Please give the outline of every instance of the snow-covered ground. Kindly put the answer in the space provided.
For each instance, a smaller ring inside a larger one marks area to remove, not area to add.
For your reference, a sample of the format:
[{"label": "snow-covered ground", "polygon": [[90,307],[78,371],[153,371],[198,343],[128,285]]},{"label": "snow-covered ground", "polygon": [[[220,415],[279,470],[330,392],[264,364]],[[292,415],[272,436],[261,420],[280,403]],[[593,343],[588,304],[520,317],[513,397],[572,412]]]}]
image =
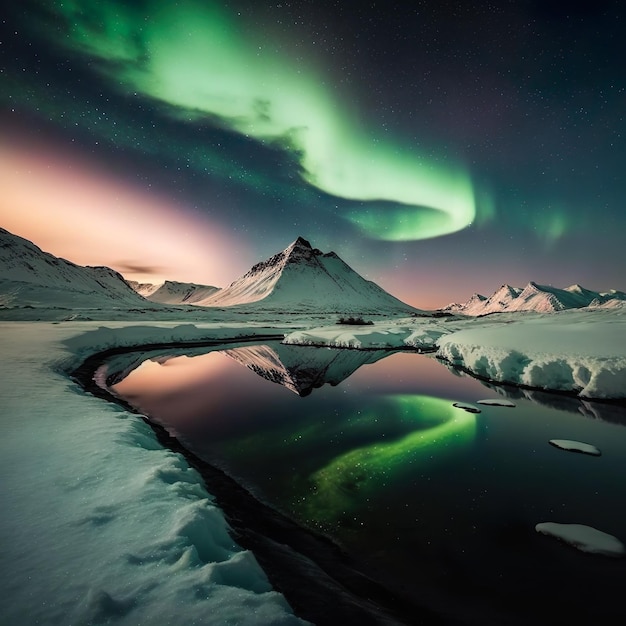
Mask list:
[{"label": "snow-covered ground", "polygon": [[282,595],[274,591],[252,554],[235,545],[220,510],[214,505],[199,475],[178,455],[159,446],[151,429],[138,417],[84,393],[66,374],[88,356],[109,347],[234,338],[253,335],[286,334],[286,343],[342,346],[352,348],[417,348],[434,351],[451,362],[487,378],[550,389],[572,390],[591,398],[625,398],[626,389],[626,310],[613,309],[542,314],[514,314],[475,319],[413,317],[365,326],[334,325],[303,331],[304,320],[276,323],[247,315],[240,323],[137,321],[0,322],[0,377],[2,437],[0,441],[1,502],[0,539],[0,576],[5,595],[1,622],[8,624],[83,624],[90,623],[149,624],[208,623],[253,624],[300,624]]},{"label": "snow-covered ground", "polygon": [[600,399],[626,399],[626,308],[574,310],[543,314],[515,313],[468,319],[419,317],[361,326],[336,325],[296,331],[286,336],[285,343],[367,349],[417,348],[426,351],[436,350],[437,356],[476,375],[492,381],[509,383],[541,389],[574,392],[582,397]]},{"label": "snow-covered ground", "polygon": [[376,322],[370,325],[359,325],[335,324],[294,331],[285,336],[284,343],[298,345],[322,346],[368,350],[375,349],[395,349],[414,348],[419,350],[430,351],[434,350],[439,338],[461,328],[474,324],[473,320],[440,321],[434,318],[424,318],[420,317]]},{"label": "snow-covered ground", "polygon": [[243,334],[241,329],[159,323],[153,326],[111,323],[102,328],[91,322],[40,323],[0,322],[0,344],[3,358],[0,367],[2,437],[0,441],[1,508],[0,531],[0,583],[4,593],[1,624],[90,624],[94,623],[139,624],[301,624],[282,595],[273,590],[253,555],[233,543],[220,510],[214,505],[199,476],[182,457],[160,447],[151,429],[140,418],[86,394],[62,372],[89,354],[108,346]]},{"label": "snow-covered ground", "polygon": [[549,390],[576,392],[580,397],[602,399],[626,399],[626,309],[599,310],[568,311],[518,319],[509,323],[466,329],[439,339],[438,355],[454,365],[465,368],[474,374],[490,380]]}]

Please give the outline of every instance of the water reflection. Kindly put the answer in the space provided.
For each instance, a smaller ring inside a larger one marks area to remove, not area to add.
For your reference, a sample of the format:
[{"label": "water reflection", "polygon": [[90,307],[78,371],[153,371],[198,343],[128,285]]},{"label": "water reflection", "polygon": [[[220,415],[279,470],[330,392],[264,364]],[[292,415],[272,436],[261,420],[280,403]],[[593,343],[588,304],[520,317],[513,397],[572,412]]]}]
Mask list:
[{"label": "water reflection", "polygon": [[374,363],[389,355],[389,351],[368,351],[321,349],[303,351],[301,347],[290,345],[276,344],[271,347],[267,345],[247,346],[224,350],[223,354],[235,360],[265,379],[282,385],[302,397],[309,395],[314,388],[318,388],[325,384],[336,386],[364,365]]},{"label": "water reflection", "polygon": [[[623,406],[615,404],[591,401],[567,395],[534,389],[527,389],[505,384],[495,384],[477,379],[483,385],[495,393],[512,400],[525,399],[539,405],[584,416],[591,419],[598,419],[626,427],[626,411]],[[470,374],[455,368],[443,360],[441,363],[453,374],[458,377],[473,378]]]},{"label": "water reflection", "polygon": [[440,463],[449,455],[455,454],[461,446],[472,444],[476,430],[475,416],[453,408],[448,401],[422,395],[397,395],[382,399],[383,406],[375,406],[365,418],[380,424],[379,416],[384,415],[384,427],[395,418],[405,420],[416,429],[395,439],[384,441],[380,439],[373,443],[352,449],[335,457],[328,463],[310,476],[311,495],[300,508],[301,516],[321,527],[334,526],[339,519],[363,507],[363,503],[370,501],[396,481],[401,481],[421,464],[432,464],[434,458]]},{"label": "water reflection", "polygon": [[[147,353],[141,366],[135,357],[117,357],[100,371],[99,377],[113,382],[112,390],[161,424],[194,453],[227,472],[261,499],[307,526],[328,532],[381,578],[410,594],[417,587],[463,602],[462,616],[473,611],[485,617],[476,623],[511,623],[510,607],[514,607],[520,623],[548,623],[565,615],[577,619],[594,602],[593,624],[620,615],[622,565],[594,560],[537,536],[533,526],[542,521],[584,523],[626,539],[626,513],[614,504],[626,487],[622,460],[626,445],[626,411],[620,407],[580,401],[569,397],[486,384],[467,376],[454,376],[435,358],[415,354],[318,349],[267,343],[260,345],[227,346],[192,356]],[[558,450],[547,444],[554,437],[588,442],[602,449],[602,458],[587,458]],[[516,409],[484,405],[477,416],[452,407],[454,401],[471,402],[500,394],[515,400]],[[131,373],[118,382],[118,372]]]}]

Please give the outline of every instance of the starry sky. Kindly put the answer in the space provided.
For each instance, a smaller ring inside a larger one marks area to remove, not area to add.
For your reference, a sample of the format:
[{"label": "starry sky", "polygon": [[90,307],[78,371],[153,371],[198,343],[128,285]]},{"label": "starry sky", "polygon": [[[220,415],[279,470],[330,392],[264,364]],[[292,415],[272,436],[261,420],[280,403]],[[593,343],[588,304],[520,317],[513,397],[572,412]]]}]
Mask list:
[{"label": "starry sky", "polygon": [[324,251],[335,250],[352,268],[412,305],[433,308],[468,299],[474,291],[488,295],[504,283],[523,286],[530,280],[563,288],[576,282],[594,290],[626,289],[626,174],[626,9],[619,0],[517,0],[477,3],[443,0],[401,2],[329,1],[97,0],[29,0],[13,4],[0,21],[0,226],[78,264],[109,265],[130,279],[153,283],[168,279],[226,286],[256,262],[268,257],[302,236]]}]

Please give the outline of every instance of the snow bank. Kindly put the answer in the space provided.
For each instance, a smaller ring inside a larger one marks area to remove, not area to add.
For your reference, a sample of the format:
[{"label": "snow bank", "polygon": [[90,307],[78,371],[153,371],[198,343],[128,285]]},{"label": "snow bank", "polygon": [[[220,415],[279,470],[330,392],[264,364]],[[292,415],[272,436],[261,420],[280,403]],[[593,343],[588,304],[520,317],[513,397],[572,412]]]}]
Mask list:
[{"label": "snow bank", "polygon": [[362,349],[394,349],[413,348],[430,351],[435,349],[437,340],[443,335],[451,332],[456,328],[448,323],[432,321],[427,318],[423,321],[418,321],[407,319],[390,322],[377,322],[371,325],[356,326],[349,326],[337,324],[292,332],[285,336],[283,343],[287,344]]},{"label": "snow bank", "polygon": [[609,399],[626,398],[626,324],[626,313],[620,310],[566,311],[555,314],[524,318],[514,321],[510,318],[504,323],[485,323],[440,338],[438,355],[453,365],[462,367],[474,374],[489,380],[543,389],[574,392],[584,398]]},{"label": "snow bank", "polygon": [[[111,623],[124,625],[200,623],[273,624],[300,624],[282,595],[274,591],[253,555],[234,544],[225,521],[199,476],[181,456],[160,447],[151,429],[135,415],[83,393],[73,382],[50,367],[75,362],[83,354],[114,345],[208,336],[209,330],[189,326],[114,328],[98,328],[94,323],[0,323],[0,342],[3,358],[0,364],[3,435],[0,439],[0,474],[2,478],[2,512],[0,519],[0,585],[4,593],[2,622],[10,625]],[[210,337],[240,334],[240,329],[210,328]]]},{"label": "snow bank", "polygon": [[455,367],[461,367],[473,374],[488,380],[546,390],[574,392],[584,398],[601,399],[626,399],[626,341],[621,340],[626,334],[626,309],[588,309],[583,311],[565,311],[551,314],[517,313],[481,318],[439,320],[427,318],[411,318],[359,326],[332,325],[291,332],[285,336],[283,343],[290,344],[360,349],[392,349],[413,348],[425,351],[437,351],[437,355]]},{"label": "snow bank", "polygon": [[265,321],[248,321],[239,323],[235,322],[229,324],[214,322],[183,324],[176,322],[156,321],[151,324],[145,321],[137,322],[120,321],[106,322],[107,326],[101,326],[102,322],[97,323],[81,322],[74,324],[70,322],[59,323],[64,328],[73,328],[77,330],[73,333],[63,332],[63,342],[67,350],[58,361],[57,367],[67,372],[78,366],[89,356],[109,349],[178,344],[186,345],[218,343],[253,337],[281,339],[288,328],[296,328],[304,324],[301,320],[281,321],[275,324],[269,324]]}]

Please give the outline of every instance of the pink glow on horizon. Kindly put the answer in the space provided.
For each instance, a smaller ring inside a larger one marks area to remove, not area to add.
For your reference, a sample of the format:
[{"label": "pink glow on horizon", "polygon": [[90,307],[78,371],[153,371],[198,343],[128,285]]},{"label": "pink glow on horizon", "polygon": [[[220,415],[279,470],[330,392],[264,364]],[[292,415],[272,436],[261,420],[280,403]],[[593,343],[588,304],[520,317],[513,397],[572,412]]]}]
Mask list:
[{"label": "pink glow on horizon", "polygon": [[[46,251],[81,265],[107,265],[122,273],[127,279],[156,283],[167,279],[225,286],[235,278],[239,269],[231,266],[233,251],[241,247],[222,226],[209,222],[207,218],[176,201],[122,180],[77,157],[69,151],[41,143],[0,143],[0,227],[31,241]],[[237,259],[237,264],[245,263],[248,259]]]}]

